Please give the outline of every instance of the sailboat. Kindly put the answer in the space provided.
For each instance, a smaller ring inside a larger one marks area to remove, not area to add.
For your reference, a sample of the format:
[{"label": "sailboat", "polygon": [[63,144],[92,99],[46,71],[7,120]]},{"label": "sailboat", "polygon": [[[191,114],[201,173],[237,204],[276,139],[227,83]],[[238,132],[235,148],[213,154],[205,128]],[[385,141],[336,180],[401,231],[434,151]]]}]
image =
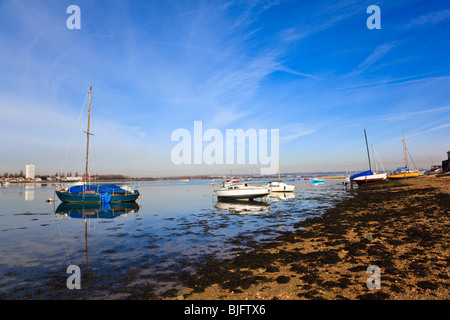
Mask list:
[{"label": "sailboat", "polygon": [[[58,197],[62,202],[75,203],[111,203],[134,202],[140,195],[138,190],[134,190],[126,186],[119,186],[114,184],[102,185],[92,185],[85,182],[83,185],[77,185],[57,190],[55,192]],[[87,125],[86,164],[85,177],[88,181],[88,160],[89,150],[90,122],[91,99],[92,93],[92,85],[89,91],[89,98],[88,121]]]},{"label": "sailboat", "polygon": [[280,173],[279,146],[278,135],[278,131],[277,134],[277,143],[278,163],[278,181],[273,181],[269,182],[267,186],[271,188],[271,192],[294,192],[295,187],[294,185],[290,185],[283,182],[281,182]]},{"label": "sailboat", "polygon": [[403,132],[403,143],[404,153],[406,165],[403,167],[397,168],[393,173],[388,176],[389,179],[396,179],[407,178],[416,177],[424,173],[425,171],[414,170],[410,170],[409,165],[408,156],[408,152],[406,146],[406,142],[405,137]]},{"label": "sailboat", "polygon": [[370,155],[367,140],[366,130],[364,129],[368,159],[369,165],[369,170],[355,174],[349,177],[351,182],[356,182],[358,185],[365,184],[377,181],[384,180],[388,177],[386,173],[374,173],[372,170],[371,166]]},{"label": "sailboat", "polygon": [[218,200],[232,199],[237,200],[248,199],[252,200],[256,198],[262,198],[270,194],[271,190],[269,187],[261,185],[252,185],[245,182],[241,182],[237,180],[233,180],[220,183],[212,183],[213,193],[217,196]]}]

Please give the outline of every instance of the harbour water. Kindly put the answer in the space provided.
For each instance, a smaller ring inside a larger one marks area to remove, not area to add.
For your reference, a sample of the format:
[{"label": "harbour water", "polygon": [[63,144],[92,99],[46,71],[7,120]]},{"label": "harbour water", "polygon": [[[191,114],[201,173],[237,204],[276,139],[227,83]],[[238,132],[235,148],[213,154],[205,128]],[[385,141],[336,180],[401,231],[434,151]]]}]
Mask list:
[{"label": "harbour water", "polygon": [[[127,183],[130,187],[137,188],[142,195],[137,201],[137,205],[78,208],[65,205],[58,200],[51,204],[45,200],[54,198],[55,184],[13,184],[0,188],[0,299],[161,299],[169,292],[176,292],[183,288],[183,277],[196,271],[196,266],[212,259],[224,259],[232,257],[240,250],[245,250],[262,241],[268,241],[284,231],[294,230],[295,223],[320,215],[337,201],[351,195],[342,184],[342,180],[326,180],[324,184],[314,185],[309,181],[300,180],[289,182],[296,185],[295,193],[273,195],[264,201],[217,202],[211,191],[210,180],[193,180],[189,181],[157,181]],[[66,281],[71,275],[66,269],[71,265],[79,266],[81,273],[81,289],[68,289]]]}]

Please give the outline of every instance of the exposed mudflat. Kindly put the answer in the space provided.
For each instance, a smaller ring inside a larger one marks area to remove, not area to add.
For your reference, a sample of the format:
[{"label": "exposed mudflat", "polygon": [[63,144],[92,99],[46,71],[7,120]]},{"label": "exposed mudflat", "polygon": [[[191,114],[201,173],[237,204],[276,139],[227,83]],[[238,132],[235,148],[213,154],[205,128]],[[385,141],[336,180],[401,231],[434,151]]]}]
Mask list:
[{"label": "exposed mudflat", "polygon": [[[450,218],[450,177],[423,176],[399,181],[389,181],[355,188],[355,197],[341,201],[323,215],[296,224],[296,231],[286,232],[274,240],[255,244],[252,250],[238,253],[234,258],[226,260],[214,260],[196,266],[197,272],[180,277],[187,289],[182,292],[167,292],[166,297],[170,299],[255,299],[331,299],[450,299]],[[380,289],[368,289],[367,281],[371,274],[367,273],[368,267],[373,265],[380,267]]]}]

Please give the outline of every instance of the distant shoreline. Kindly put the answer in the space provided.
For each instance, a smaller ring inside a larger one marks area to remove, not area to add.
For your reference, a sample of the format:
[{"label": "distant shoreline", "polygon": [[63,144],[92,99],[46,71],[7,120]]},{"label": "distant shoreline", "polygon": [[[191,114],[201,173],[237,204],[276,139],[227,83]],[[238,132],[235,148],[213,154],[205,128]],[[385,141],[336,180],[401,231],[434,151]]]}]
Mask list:
[{"label": "distant shoreline", "polygon": [[[160,178],[152,177],[127,178],[113,179],[115,178],[105,179],[103,178],[90,180],[89,183],[98,182],[126,181],[163,181],[186,180],[215,180],[238,179],[266,180],[278,180],[278,177],[272,176],[266,176],[254,177],[247,175],[238,175],[234,176],[188,176],[166,177],[158,177]],[[281,176],[281,180],[300,180],[313,178],[324,179],[344,179],[348,176],[339,175],[321,176],[311,174],[313,175],[305,175],[300,177],[286,176]],[[18,183],[70,183],[81,182],[85,180],[34,180],[26,179],[18,181],[16,180],[12,180],[3,181],[1,182]]]}]

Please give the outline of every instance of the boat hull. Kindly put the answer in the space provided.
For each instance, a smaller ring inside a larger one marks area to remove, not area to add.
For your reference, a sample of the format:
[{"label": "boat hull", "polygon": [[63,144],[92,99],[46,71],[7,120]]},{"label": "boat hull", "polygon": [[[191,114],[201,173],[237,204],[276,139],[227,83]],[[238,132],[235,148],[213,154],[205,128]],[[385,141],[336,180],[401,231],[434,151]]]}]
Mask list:
[{"label": "boat hull", "polygon": [[387,177],[390,179],[401,179],[414,177],[418,177],[423,172],[418,171],[416,172],[400,172],[392,174]]},{"label": "boat hull", "polygon": [[270,187],[271,192],[294,192],[295,188],[295,186],[293,185],[289,185],[285,183],[272,182],[268,184],[269,189]]},{"label": "boat hull", "polygon": [[383,174],[377,174],[361,176],[357,177],[351,180],[353,181],[360,185],[373,182],[379,181],[387,179],[387,174],[385,173],[381,173]]},{"label": "boat hull", "polygon": [[[57,196],[62,202],[71,203],[103,203],[101,194],[97,193],[70,193],[66,191],[56,191]],[[111,199],[108,203],[116,203],[131,202],[135,201],[139,197],[139,193],[135,193],[133,194],[111,194]]]},{"label": "boat hull", "polygon": [[266,196],[270,194],[270,189],[266,188],[247,188],[243,189],[221,189],[215,190],[213,191],[216,196],[220,199],[251,199],[258,198]]}]

